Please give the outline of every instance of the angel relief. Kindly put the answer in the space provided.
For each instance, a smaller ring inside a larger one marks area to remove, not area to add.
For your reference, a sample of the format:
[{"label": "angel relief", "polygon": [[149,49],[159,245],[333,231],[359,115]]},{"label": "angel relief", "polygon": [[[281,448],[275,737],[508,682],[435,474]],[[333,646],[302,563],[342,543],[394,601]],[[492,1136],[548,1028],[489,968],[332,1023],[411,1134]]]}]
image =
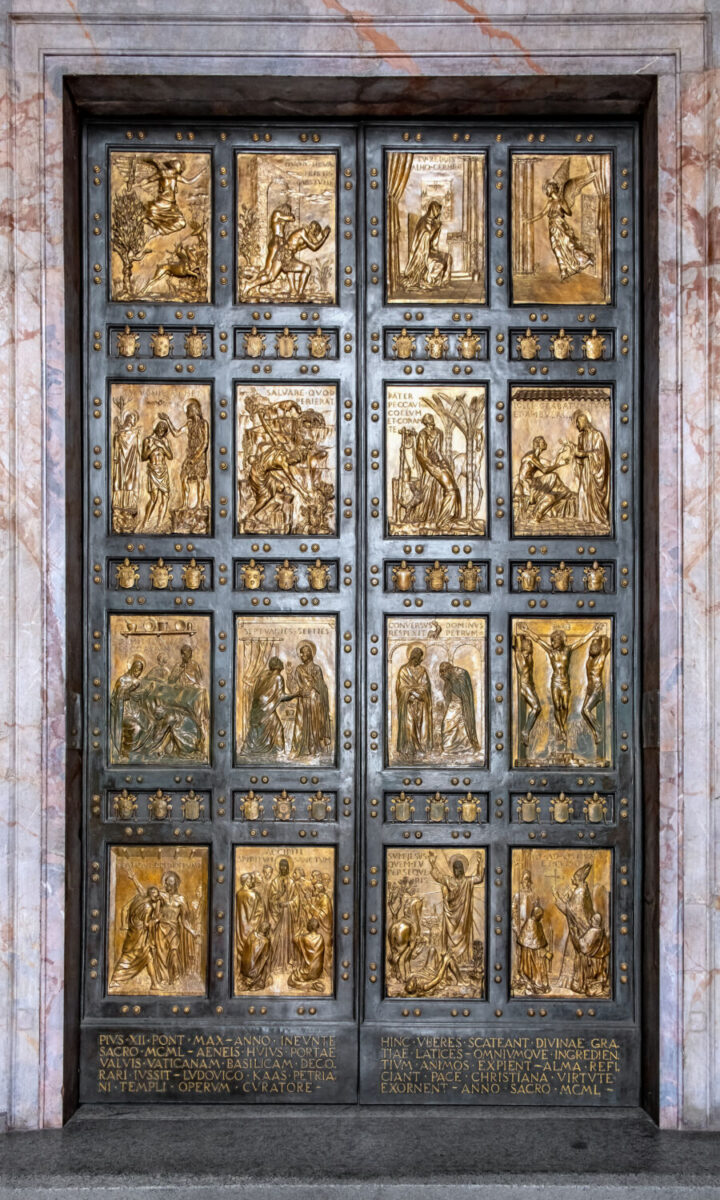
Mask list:
[{"label": "angel relief", "polygon": [[291,385],[264,385],[251,387],[239,386],[237,393],[237,448],[238,527],[240,533],[288,535],[327,535],[335,533],[336,433],[337,394],[335,386]]},{"label": "angel relief", "polygon": [[389,385],[386,394],[387,506],[390,535],[448,536],[452,535],[483,536],[486,530],[487,506],[485,483],[485,428],[486,412],[485,389],[481,387],[464,388],[450,386],[434,391],[424,388]]},{"label": "angel relief", "polygon": [[210,154],[200,153],[146,155],[140,152],[113,152],[110,156],[111,223],[111,300],[203,302],[209,300],[210,210]]},{"label": "angel relief", "polygon": [[334,154],[239,153],[237,157],[238,206],[237,215],[238,298],[243,302],[263,301],[334,304],[336,299],[336,188],[337,160]]},{"label": "angel relief", "polygon": [[512,194],[513,242],[512,253],[513,297],[514,303],[610,303],[610,270],[611,220],[610,193],[610,155],[522,155],[513,155]]}]

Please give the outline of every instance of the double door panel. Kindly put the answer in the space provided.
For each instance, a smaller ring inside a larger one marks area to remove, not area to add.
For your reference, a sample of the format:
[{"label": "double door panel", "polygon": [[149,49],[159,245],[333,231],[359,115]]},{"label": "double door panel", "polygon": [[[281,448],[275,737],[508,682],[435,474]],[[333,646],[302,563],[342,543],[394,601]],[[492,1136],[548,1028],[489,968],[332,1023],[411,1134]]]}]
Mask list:
[{"label": "double door panel", "polygon": [[278,1101],[631,1103],[637,1098],[639,1046],[635,925],[638,820],[635,540],[637,359],[636,132],[631,126],[223,126],[88,127],[85,134],[85,251],[86,691],[81,1095],[85,1101]]}]

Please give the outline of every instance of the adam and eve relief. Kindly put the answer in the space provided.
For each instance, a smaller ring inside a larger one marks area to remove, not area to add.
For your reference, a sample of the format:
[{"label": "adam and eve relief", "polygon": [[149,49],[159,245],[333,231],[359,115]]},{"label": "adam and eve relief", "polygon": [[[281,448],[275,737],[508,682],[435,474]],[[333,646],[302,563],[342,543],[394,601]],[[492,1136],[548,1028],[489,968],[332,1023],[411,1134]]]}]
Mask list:
[{"label": "adam and eve relief", "polygon": [[513,675],[512,698],[514,765],[533,767],[556,766],[610,766],[612,761],[612,622],[608,619],[550,618],[524,620],[514,617],[512,624]]},{"label": "adam and eve relief", "polygon": [[387,300],[391,303],[486,303],[485,185],[485,155],[479,154],[389,152],[386,161]]},{"label": "adam and eve relief", "polygon": [[335,385],[239,385],[236,393],[238,520],[238,532],[245,534],[300,536],[333,535],[336,528],[336,454],[337,391]]},{"label": "adam and eve relief", "polygon": [[513,154],[512,159],[512,296],[514,303],[571,304],[608,304],[611,300],[611,155],[553,154]]},{"label": "adam and eve relief", "polygon": [[111,299],[117,301],[155,301],[204,302],[210,299],[211,156],[207,153],[147,152],[132,151],[110,153]]},{"label": "adam and eve relief", "polygon": [[486,754],[485,705],[486,623],[485,618],[465,618],[429,619],[388,617],[387,622],[387,756],[390,767],[417,764],[448,766],[458,764],[483,765]]},{"label": "adam and eve relief", "polygon": [[208,883],[208,850],[204,847],[170,846],[114,847],[110,849],[109,918],[108,927],[108,993],[134,995],[192,996],[205,995],[206,989]]},{"label": "adam and eve relief", "polygon": [[210,531],[211,516],[210,425],[211,406],[209,385],[146,384],[140,385],[112,384],[110,393],[112,412],[111,441],[111,506],[113,531],[117,533],[141,533],[149,535],[206,534]]},{"label": "adam and eve relief", "polygon": [[337,291],[336,232],[337,159],[335,154],[273,153],[242,152],[237,155],[237,292],[239,302],[335,304]]},{"label": "adam and eve relief", "polygon": [[611,393],[608,387],[562,387],[550,388],[514,387],[511,394],[511,447],[513,482],[513,532],[515,536],[580,537],[602,537],[611,534]]},{"label": "adam and eve relief", "polygon": [[486,396],[484,387],[445,386],[434,389],[389,384],[386,393],[386,499],[389,536],[484,536],[486,532],[487,509],[485,449],[486,439]]},{"label": "adam and eve relief", "polygon": [[611,898],[611,850],[542,849],[512,850],[512,893],[511,918],[513,938],[512,977],[513,996],[569,998],[609,998],[611,994],[610,958],[611,948],[610,899]]},{"label": "adam and eve relief", "polygon": [[335,849],[331,847],[239,846],[235,852],[235,950],[234,994],[261,994],[281,996],[328,996],[333,994],[333,970]]},{"label": "adam and eve relief", "polygon": [[336,624],[335,617],[272,617],[243,615],[236,618],[236,757],[239,762],[296,765],[305,764],[328,765],[335,761]]},{"label": "adam and eve relief", "polygon": [[479,998],[485,994],[485,924],[486,902],[484,849],[459,851],[447,848],[392,848],[386,851],[386,909],[385,990],[388,997],[410,996],[414,997]]},{"label": "adam and eve relief", "polygon": [[196,764],[209,762],[210,698],[210,618],[206,616],[189,617],[168,613],[128,617],[112,614],[109,619],[110,763]]}]

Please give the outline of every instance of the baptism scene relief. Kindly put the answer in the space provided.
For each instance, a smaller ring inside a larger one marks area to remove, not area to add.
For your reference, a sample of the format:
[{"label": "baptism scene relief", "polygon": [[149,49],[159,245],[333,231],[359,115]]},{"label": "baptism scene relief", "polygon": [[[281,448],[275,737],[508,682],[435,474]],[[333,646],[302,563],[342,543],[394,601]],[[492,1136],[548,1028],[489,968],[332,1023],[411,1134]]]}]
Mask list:
[{"label": "baptism scene relief", "polygon": [[387,622],[387,758],[390,766],[417,764],[444,766],[484,764],[486,752],[485,714],[486,710],[486,622],[484,618],[416,618],[388,617]]},{"label": "baptism scene relief", "polygon": [[610,850],[518,849],[512,851],[512,996],[609,998],[611,994],[610,966],[611,940],[610,908],[612,859]]},{"label": "baptism scene relief", "polygon": [[333,995],[333,977],[335,848],[326,846],[238,846],[235,851],[234,995],[255,993],[278,996]]},{"label": "baptism scene relief", "polygon": [[235,685],[236,755],[239,763],[258,763],[330,765],[335,760],[336,622],[335,617],[278,617],[242,615],[236,617],[236,672]]},{"label": "baptism scene relief", "polygon": [[335,534],[336,525],[336,456],[337,390],[335,385],[238,385],[236,395],[236,422],[238,513],[239,533],[310,536]]},{"label": "baptism scene relief", "polygon": [[513,618],[512,625],[513,672],[512,677],[513,762],[515,766],[541,767],[611,766],[612,757],[612,622],[608,619],[546,618],[525,620]]},{"label": "baptism scene relief", "polygon": [[208,851],[207,847],[169,846],[110,847],[109,915],[108,926],[108,993],[126,995],[197,996],[206,994],[208,899]]},{"label": "baptism scene relief", "polygon": [[512,160],[512,278],[514,303],[572,304],[608,304],[611,300],[611,155],[515,154]]},{"label": "baptism scene relief", "polygon": [[388,997],[421,996],[455,998],[482,998],[485,993],[486,862],[485,849],[458,851],[439,848],[392,848],[386,851],[386,937],[385,990]]},{"label": "baptism scene relief", "polygon": [[159,535],[188,534],[209,534],[211,519],[211,468],[209,460],[211,447],[210,402],[210,385],[148,384],[113,384],[110,391],[112,412],[111,441],[111,506],[113,531],[117,533],[139,533]]},{"label": "baptism scene relief", "polygon": [[611,532],[611,501],[612,433],[611,392],[609,388],[560,387],[556,388],[514,387],[511,394],[511,446],[513,493],[513,532],[515,536],[580,537],[608,536]]},{"label": "baptism scene relief", "polygon": [[485,459],[486,431],[486,392],[484,387],[445,386],[434,389],[391,384],[386,389],[386,499],[389,536],[485,536],[487,524],[486,466]]},{"label": "baptism scene relief", "polygon": [[486,303],[485,156],[480,154],[389,152],[386,161],[386,205],[388,303]]},{"label": "baptism scene relief", "polygon": [[272,153],[242,152],[237,155],[237,289],[239,302],[255,302],[335,304],[337,288],[336,265],[336,215],[337,159],[334,154]]},{"label": "baptism scene relief", "polygon": [[109,621],[110,763],[189,765],[209,762],[210,683],[210,618],[206,616],[181,616],[176,613],[148,613],[141,616],[110,615]]},{"label": "baptism scene relief", "polygon": [[210,278],[211,156],[206,153],[110,152],[111,300],[203,302],[210,300]]}]

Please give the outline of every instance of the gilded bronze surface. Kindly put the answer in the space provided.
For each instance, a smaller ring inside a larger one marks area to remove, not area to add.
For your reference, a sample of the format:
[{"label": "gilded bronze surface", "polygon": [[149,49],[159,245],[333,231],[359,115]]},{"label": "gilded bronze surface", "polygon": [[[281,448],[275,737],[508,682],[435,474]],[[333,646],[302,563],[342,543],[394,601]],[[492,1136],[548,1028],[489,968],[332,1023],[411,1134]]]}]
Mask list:
[{"label": "gilded bronze surface", "polygon": [[513,939],[512,970],[512,995],[519,996],[553,998],[609,998],[611,994],[610,968],[611,960],[611,881],[612,855],[610,850],[549,849],[544,847],[512,850],[512,888],[511,919]]},{"label": "gilded bronze surface", "polygon": [[386,855],[386,911],[385,990],[388,997],[410,997],[481,998],[485,993],[485,850],[455,850],[427,847],[400,848],[390,847]]},{"label": "gilded bronze surface", "polygon": [[110,391],[112,411],[111,444],[111,502],[113,530],[118,533],[175,534],[205,534],[210,531],[211,511],[211,474],[209,460],[211,448],[210,400],[211,388],[206,384],[143,383],[135,384],[113,383]]},{"label": "gilded bronze surface", "polygon": [[236,432],[238,508],[238,532],[248,534],[307,535],[332,535],[336,530],[337,416],[337,389],[335,385],[238,385],[236,393]]},{"label": "gilded bronze surface", "polygon": [[208,849],[204,847],[174,846],[112,846],[110,850],[110,873],[108,927],[108,993],[115,995],[200,996],[206,994],[208,902]]},{"label": "gilded bronze surface", "polygon": [[518,303],[565,304],[608,304],[611,300],[611,155],[544,154],[513,154],[512,159],[512,270],[513,302]]},{"label": "gilded bronze surface", "polygon": [[512,743],[513,761],[516,766],[546,767],[611,766],[612,755],[612,622],[608,618],[512,618],[512,646],[514,665],[512,680]]},{"label": "gilded bronze surface", "polygon": [[485,281],[485,155],[476,154],[389,152],[386,162],[387,298],[390,303],[484,303],[486,298]]},{"label": "gilded bronze surface", "polygon": [[511,394],[511,445],[513,492],[513,531],[516,536],[595,537],[609,535],[611,528],[612,427],[611,393],[608,387],[513,387]]},{"label": "gilded bronze surface", "polygon": [[111,259],[111,300],[202,302],[210,299],[211,156],[207,153],[145,152],[134,151],[110,153]]},{"label": "gilded bronze surface", "polygon": [[336,621],[334,617],[306,616],[268,616],[238,615],[236,619],[235,742],[238,761],[245,763],[331,764],[335,759]]},{"label": "gilded bronze surface", "polygon": [[481,765],[485,762],[486,664],[486,622],[484,618],[420,618],[388,617],[387,622],[387,757],[390,766],[419,763],[442,766]]},{"label": "gilded bronze surface", "polygon": [[337,162],[335,154],[269,153],[240,152],[237,156],[237,215],[238,297],[243,302],[263,301],[270,302],[335,304],[337,289],[336,244]]},{"label": "gilded bronze surface", "polygon": [[390,536],[483,536],[486,531],[487,510],[485,450],[486,434],[486,392],[483,386],[460,387],[443,385],[433,388],[392,384],[386,388],[386,499]]},{"label": "gilded bronze surface", "polygon": [[234,919],[234,995],[255,994],[281,996],[329,996],[333,994],[334,909],[335,883],[335,848],[327,846],[237,846],[235,850]]},{"label": "gilded bronze surface", "polygon": [[209,761],[209,743],[210,617],[150,613],[136,616],[111,615],[109,619],[110,728],[109,755],[111,763],[163,763],[169,765],[205,763]]}]

